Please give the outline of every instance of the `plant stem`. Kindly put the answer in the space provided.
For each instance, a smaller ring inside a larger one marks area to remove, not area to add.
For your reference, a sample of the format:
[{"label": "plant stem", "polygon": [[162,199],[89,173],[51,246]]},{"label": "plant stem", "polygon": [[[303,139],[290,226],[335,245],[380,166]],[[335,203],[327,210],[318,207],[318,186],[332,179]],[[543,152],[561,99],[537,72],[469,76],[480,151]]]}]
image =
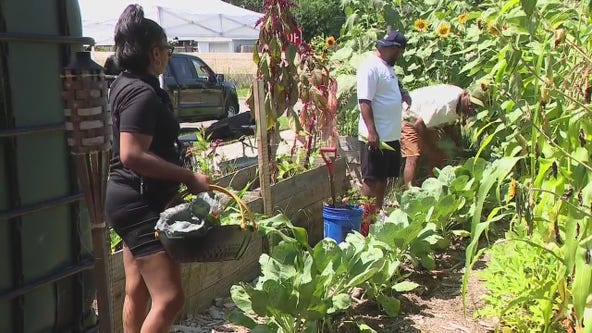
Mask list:
[{"label": "plant stem", "polygon": [[[534,191],[553,195],[555,197],[561,200],[579,212],[591,218],[592,218],[592,214],[586,211],[570,202],[569,203],[569,199],[566,199],[562,196],[554,192],[548,190],[536,188],[532,188],[532,191]],[[582,206],[585,208],[592,208],[590,207]]]}]

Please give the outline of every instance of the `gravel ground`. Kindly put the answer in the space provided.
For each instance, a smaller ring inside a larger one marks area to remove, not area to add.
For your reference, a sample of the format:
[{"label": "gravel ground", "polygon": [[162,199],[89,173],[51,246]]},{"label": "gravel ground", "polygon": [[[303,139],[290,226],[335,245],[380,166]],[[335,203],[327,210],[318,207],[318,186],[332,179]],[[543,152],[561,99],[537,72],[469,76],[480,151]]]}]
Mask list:
[{"label": "gravel ground", "polygon": [[216,299],[213,305],[206,311],[194,316],[190,316],[180,321],[180,323],[172,327],[171,333],[220,333],[224,332],[245,333],[249,333],[248,329],[233,325],[229,321],[225,319],[225,314],[233,310],[237,309],[230,297],[226,298],[220,298]]}]

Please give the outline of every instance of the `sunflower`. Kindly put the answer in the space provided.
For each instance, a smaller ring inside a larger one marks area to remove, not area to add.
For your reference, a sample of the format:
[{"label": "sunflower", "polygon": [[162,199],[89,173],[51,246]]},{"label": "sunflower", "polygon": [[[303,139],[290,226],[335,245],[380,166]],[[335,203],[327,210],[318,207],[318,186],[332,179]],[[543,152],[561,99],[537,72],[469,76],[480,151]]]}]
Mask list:
[{"label": "sunflower", "polygon": [[463,13],[458,16],[458,20],[460,24],[465,25],[468,20],[469,16],[467,12]]},{"label": "sunflower", "polygon": [[497,22],[495,20],[491,20],[493,21],[488,22],[487,29],[489,33],[493,36],[499,36],[500,32],[497,26]]},{"label": "sunflower", "polygon": [[428,28],[428,23],[427,21],[420,18],[416,20],[415,19],[414,26],[415,30],[420,31],[426,31]]},{"label": "sunflower", "polygon": [[450,24],[446,23],[442,23],[437,27],[436,32],[440,37],[444,38],[448,37],[451,31],[451,29]]},{"label": "sunflower", "polygon": [[334,36],[329,36],[326,40],[326,46],[330,48],[332,48],[334,45],[335,47],[336,41]]}]

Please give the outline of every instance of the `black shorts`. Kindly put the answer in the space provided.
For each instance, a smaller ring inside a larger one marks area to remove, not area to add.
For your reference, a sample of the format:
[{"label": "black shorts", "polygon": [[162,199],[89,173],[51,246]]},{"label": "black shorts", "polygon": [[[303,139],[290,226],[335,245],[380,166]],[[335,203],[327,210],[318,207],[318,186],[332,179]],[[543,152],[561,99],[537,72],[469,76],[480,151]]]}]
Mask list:
[{"label": "black shorts", "polygon": [[155,227],[160,215],[169,201],[173,198],[174,194],[162,195],[150,197],[144,194],[140,193],[139,184],[129,181],[116,181],[109,179],[107,186],[105,204],[105,212],[106,218],[115,232],[119,235],[135,257],[139,257],[155,253],[164,250],[163,246],[155,236]]},{"label": "black shorts", "polygon": [[366,142],[360,142],[360,151],[361,173],[363,180],[385,180],[392,177],[399,177],[401,166],[401,159],[400,142],[398,141],[385,142],[395,150],[393,151],[385,149],[375,150],[369,150]]}]

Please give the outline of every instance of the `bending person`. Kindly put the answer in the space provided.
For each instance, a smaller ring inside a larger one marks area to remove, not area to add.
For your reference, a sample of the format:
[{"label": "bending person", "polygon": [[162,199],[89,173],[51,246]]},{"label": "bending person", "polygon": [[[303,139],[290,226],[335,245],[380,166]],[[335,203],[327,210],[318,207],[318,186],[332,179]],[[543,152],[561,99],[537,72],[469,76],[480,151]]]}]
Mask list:
[{"label": "bending person", "polygon": [[434,167],[442,168],[446,158],[444,151],[439,147],[439,143],[442,138],[441,133],[451,138],[458,148],[462,147],[459,128],[454,125],[458,122],[474,115],[473,103],[484,105],[477,99],[472,97],[468,91],[454,85],[440,84],[417,89],[410,92],[412,104],[407,106],[403,113],[402,140],[401,148],[402,156],[406,158],[403,176],[405,185],[409,187],[413,185],[415,178],[417,166],[420,156],[425,154],[428,160],[430,176]]}]

